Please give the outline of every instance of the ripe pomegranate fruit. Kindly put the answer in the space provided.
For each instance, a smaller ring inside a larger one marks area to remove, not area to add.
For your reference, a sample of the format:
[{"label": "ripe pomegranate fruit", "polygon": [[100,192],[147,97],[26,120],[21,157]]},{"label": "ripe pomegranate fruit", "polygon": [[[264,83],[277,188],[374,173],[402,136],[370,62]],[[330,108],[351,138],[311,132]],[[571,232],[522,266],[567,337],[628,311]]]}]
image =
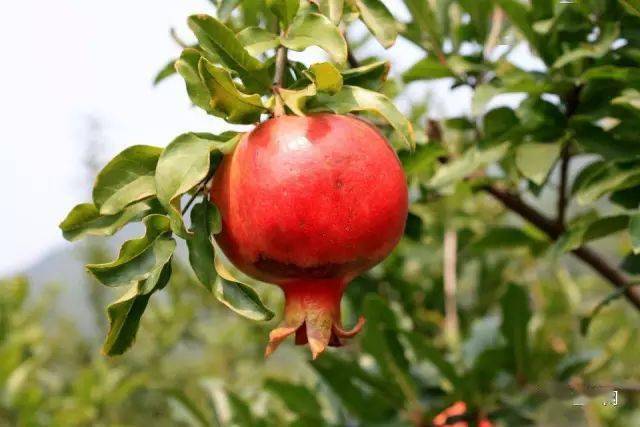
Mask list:
[{"label": "ripe pomegranate fruit", "polygon": [[340,314],[341,297],[349,281],[385,258],[401,239],[407,215],[408,199],[406,180],[397,156],[386,140],[374,127],[352,116],[318,114],[305,117],[281,116],[262,123],[242,138],[233,153],[224,158],[215,175],[211,190],[211,198],[222,214],[222,232],[216,236],[217,243],[237,268],[254,278],[276,284],[285,292],[285,310],[283,323],[271,333],[266,355],[270,355],[286,337],[295,333],[295,344],[309,344],[314,359],[328,346],[341,346],[342,339],[353,337],[361,328],[365,320],[361,318],[350,332],[342,328]]}]

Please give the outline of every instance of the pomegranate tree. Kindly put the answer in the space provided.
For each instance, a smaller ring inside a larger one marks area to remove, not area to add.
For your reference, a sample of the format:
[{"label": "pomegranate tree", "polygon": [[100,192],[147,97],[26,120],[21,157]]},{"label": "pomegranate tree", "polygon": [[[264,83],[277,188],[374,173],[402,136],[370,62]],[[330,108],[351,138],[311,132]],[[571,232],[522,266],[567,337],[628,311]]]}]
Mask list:
[{"label": "pomegranate tree", "polygon": [[343,329],[340,317],[340,299],[347,285],[355,276],[381,261],[397,244],[402,234],[407,214],[407,189],[404,174],[396,154],[382,135],[368,123],[350,116],[327,114],[318,114],[305,117],[283,116],[266,121],[242,138],[232,154],[225,157],[216,173],[211,190],[211,199],[222,213],[222,231],[215,238],[231,261],[246,274],[281,287],[285,295],[285,311],[283,324],[271,332],[266,354],[270,354],[286,337],[295,333],[296,344],[309,344],[314,358],[328,346],[340,346],[343,340],[357,334],[364,321],[362,317],[351,331]]}]

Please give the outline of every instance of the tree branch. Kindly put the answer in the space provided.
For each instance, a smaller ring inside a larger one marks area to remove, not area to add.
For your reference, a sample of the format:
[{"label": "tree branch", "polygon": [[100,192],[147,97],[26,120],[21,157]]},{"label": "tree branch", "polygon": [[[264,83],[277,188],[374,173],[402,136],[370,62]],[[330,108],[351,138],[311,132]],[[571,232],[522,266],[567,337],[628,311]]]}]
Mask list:
[{"label": "tree branch", "polygon": [[445,335],[448,340],[451,348],[457,348],[459,337],[459,324],[457,310],[457,232],[453,229],[447,229],[445,232],[443,246],[443,264],[445,307]]},{"label": "tree branch", "polygon": [[564,226],[566,215],[567,201],[568,172],[570,159],[569,142],[566,142],[561,152],[560,175],[560,179],[557,202],[557,222],[559,226]]},{"label": "tree branch", "polygon": [[[279,91],[283,87],[286,68],[287,66],[287,48],[281,44],[276,51],[275,68],[273,86],[273,90],[275,97],[274,117],[279,117],[285,114],[285,110],[284,103]],[[284,35],[282,32],[280,36]]]},{"label": "tree branch", "polygon": [[[556,221],[553,221],[524,202],[518,195],[505,190],[501,189],[494,185],[489,185],[482,188],[502,203],[507,208],[516,213],[545,233],[553,240],[557,240],[561,234],[565,233],[565,227]],[[633,286],[633,283],[624,274],[611,265],[603,258],[593,250],[586,246],[582,246],[572,251],[572,254],[583,262],[591,267],[614,286],[619,289],[624,289],[624,295],[630,303],[640,310],[640,297]]]}]

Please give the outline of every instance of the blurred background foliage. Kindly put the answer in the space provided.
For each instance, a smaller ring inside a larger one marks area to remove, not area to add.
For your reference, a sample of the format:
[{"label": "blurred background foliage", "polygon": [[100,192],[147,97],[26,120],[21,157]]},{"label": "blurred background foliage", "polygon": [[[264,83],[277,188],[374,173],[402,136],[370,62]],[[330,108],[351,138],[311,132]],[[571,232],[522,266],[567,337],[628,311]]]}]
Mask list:
[{"label": "blurred background foliage", "polygon": [[[488,417],[494,425],[591,426],[640,426],[638,310],[633,304],[640,259],[632,250],[640,248],[640,146],[636,138],[640,104],[640,2],[591,0],[567,4],[548,0],[427,0],[384,1],[392,12],[401,3],[410,13],[410,21],[383,20],[401,36],[422,49],[426,55],[401,75],[392,74],[380,89],[399,103],[414,125],[418,144],[414,153],[397,146],[409,180],[412,205],[404,239],[390,258],[352,283],[344,301],[345,324],[352,324],[361,312],[368,320],[363,333],[346,348],[330,351],[311,363],[306,353],[289,343],[265,362],[262,355],[267,335],[279,319],[259,324],[236,316],[215,301],[176,257],[171,283],[150,303],[133,350],[118,358],[102,357],[97,336],[81,332],[82,325],[54,306],[56,289],[35,291],[23,277],[10,278],[0,282],[0,426],[134,426],[151,425],[248,426],[430,426],[436,415],[460,400],[467,404],[462,420],[471,426]],[[470,114],[459,117],[434,117],[427,108],[433,100],[416,100],[407,95],[418,82],[447,78],[451,90],[472,89]],[[263,0],[219,0],[217,16],[234,30],[274,20]],[[113,293],[87,281],[90,315],[81,320],[105,331],[104,300]],[[509,59],[511,50],[524,47],[541,66],[535,71],[521,69]],[[382,10],[378,0],[345,1],[346,23],[367,8]],[[111,249],[93,241],[80,248],[86,262],[104,261]],[[619,276],[598,276],[584,251],[587,241],[598,252],[598,259]],[[352,41],[352,65],[378,60],[361,49],[371,36]],[[259,289],[267,307],[280,307],[283,299],[275,289]],[[173,74],[170,66],[162,71],[159,81]],[[373,31],[383,43],[390,32]],[[496,101],[505,94],[517,94],[507,102]],[[617,406],[612,404],[613,390],[618,390]]]}]

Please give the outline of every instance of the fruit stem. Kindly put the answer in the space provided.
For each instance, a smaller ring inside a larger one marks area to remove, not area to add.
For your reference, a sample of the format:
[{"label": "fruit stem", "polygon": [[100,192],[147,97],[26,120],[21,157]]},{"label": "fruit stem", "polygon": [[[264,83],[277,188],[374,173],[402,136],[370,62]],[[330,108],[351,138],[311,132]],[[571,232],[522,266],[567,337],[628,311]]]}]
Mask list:
[{"label": "fruit stem", "polygon": [[[279,117],[285,114],[284,102],[279,91],[283,87],[286,68],[287,66],[287,48],[281,44],[277,49],[276,54],[273,88],[273,92],[275,97],[274,116]],[[284,31],[280,31],[281,38],[284,35]]]}]

